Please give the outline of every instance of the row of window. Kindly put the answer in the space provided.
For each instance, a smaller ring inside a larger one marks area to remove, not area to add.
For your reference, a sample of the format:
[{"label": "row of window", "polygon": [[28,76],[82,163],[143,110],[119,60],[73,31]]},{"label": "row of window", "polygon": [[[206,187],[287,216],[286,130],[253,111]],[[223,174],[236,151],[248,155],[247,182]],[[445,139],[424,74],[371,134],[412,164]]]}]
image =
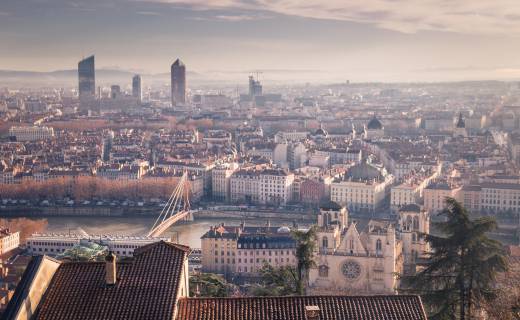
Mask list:
[{"label": "row of window", "polygon": [[[290,255],[291,253],[291,251],[290,250],[286,250],[286,255]],[[270,250],[268,251],[267,251],[269,256],[273,255],[272,254],[272,251]],[[280,255],[284,255],[284,251],[282,249],[280,252]],[[240,256],[242,255],[242,251],[239,251],[238,250],[238,255]],[[278,251],[274,251],[274,255],[276,256],[278,255]],[[248,252],[247,251],[243,251],[245,256],[249,255],[247,254]],[[262,251],[262,255],[266,255],[266,251]],[[260,253],[257,249],[256,254],[259,255],[260,255]],[[295,253],[294,249],[292,252],[293,256]],[[253,255],[253,252],[251,252],[250,255]]]},{"label": "row of window", "polygon": [[[256,260],[252,258],[249,258],[249,263],[253,263],[256,261],[257,264],[261,263],[263,264],[267,262],[270,263],[272,263],[272,259],[271,258],[265,259],[256,258]],[[273,262],[277,263],[280,261],[280,263],[281,263],[287,262],[288,264],[291,260],[288,258],[280,258],[280,259],[279,261],[276,257]],[[238,258],[238,263],[242,263],[242,259],[240,258]],[[247,259],[243,259],[243,263],[248,263],[248,261]],[[295,262],[294,258],[293,257],[292,261]]]},{"label": "row of window", "polygon": [[74,243],[56,242],[49,242],[35,241],[31,241],[33,242],[29,242],[28,245],[39,246],[54,246],[71,247],[78,243]]},{"label": "row of window", "polygon": [[138,245],[127,245],[115,244],[111,247],[116,248],[130,248],[135,249],[141,247]]}]

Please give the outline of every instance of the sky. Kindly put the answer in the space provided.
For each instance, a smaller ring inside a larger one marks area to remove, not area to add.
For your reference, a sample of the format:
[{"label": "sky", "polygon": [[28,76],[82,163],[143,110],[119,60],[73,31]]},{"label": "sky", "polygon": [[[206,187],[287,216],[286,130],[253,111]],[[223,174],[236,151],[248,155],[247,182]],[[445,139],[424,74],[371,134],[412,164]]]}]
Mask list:
[{"label": "sky", "polygon": [[484,80],[520,80],[520,0],[231,0],[0,0],[0,69],[42,71],[74,69],[81,58],[95,53],[97,68],[113,68],[145,73],[166,73],[177,56],[184,61],[190,71],[210,77],[244,78],[247,73],[259,70],[264,78],[279,77],[303,81],[386,81],[390,82]]}]

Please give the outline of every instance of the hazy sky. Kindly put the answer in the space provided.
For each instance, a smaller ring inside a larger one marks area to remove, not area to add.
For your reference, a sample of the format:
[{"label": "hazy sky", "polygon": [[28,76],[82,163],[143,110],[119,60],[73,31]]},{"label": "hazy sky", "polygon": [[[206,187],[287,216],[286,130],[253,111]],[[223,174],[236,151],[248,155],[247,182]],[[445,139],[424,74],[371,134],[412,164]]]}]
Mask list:
[{"label": "hazy sky", "polygon": [[416,81],[495,79],[520,79],[520,0],[222,0],[0,0],[0,69],[44,71],[75,68],[80,58],[95,53],[97,68],[112,67],[154,73],[168,72],[170,64],[179,56],[191,71],[213,74],[224,73],[241,75],[253,70],[264,70],[264,74],[283,73],[293,78],[348,79],[355,81]]}]

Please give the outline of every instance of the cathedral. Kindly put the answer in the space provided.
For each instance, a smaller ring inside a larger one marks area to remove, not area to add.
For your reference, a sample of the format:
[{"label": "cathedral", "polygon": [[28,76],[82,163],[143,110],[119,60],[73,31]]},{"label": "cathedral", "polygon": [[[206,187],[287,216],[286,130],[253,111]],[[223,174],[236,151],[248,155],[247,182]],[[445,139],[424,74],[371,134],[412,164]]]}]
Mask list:
[{"label": "cathedral", "polygon": [[429,232],[429,217],[427,213],[415,205],[404,206],[400,211],[398,221],[370,219],[363,227],[358,221],[349,221],[347,209],[332,202],[321,206],[318,218],[318,230],[317,234],[318,250],[315,260],[317,267],[310,270],[309,279],[309,289],[312,294],[394,294],[399,286],[398,274],[414,272],[416,259],[424,252],[428,250],[427,243],[417,235]]},{"label": "cathedral", "polygon": [[454,139],[455,138],[460,137],[467,138],[468,136],[467,130],[466,130],[465,126],[465,122],[463,118],[462,113],[459,113],[459,116],[454,129],[453,132]]}]

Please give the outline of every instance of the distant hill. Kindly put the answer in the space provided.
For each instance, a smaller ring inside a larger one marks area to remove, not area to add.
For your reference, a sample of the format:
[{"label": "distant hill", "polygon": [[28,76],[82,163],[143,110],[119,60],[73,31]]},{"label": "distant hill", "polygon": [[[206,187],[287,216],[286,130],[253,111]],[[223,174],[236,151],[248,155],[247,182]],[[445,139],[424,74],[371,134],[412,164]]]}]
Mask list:
[{"label": "distant hill", "polygon": [[[59,70],[47,72],[26,71],[6,70],[0,70],[0,86],[31,87],[53,86],[76,87],[78,82],[77,75],[77,70]],[[131,79],[136,73],[130,71],[107,69],[98,69],[96,72],[96,84],[101,86],[116,84],[123,86],[131,84]],[[159,85],[169,83],[169,73],[161,73],[159,74],[141,74],[145,82],[150,85]],[[203,81],[201,75],[195,72],[187,72],[187,78],[194,82]]]}]

